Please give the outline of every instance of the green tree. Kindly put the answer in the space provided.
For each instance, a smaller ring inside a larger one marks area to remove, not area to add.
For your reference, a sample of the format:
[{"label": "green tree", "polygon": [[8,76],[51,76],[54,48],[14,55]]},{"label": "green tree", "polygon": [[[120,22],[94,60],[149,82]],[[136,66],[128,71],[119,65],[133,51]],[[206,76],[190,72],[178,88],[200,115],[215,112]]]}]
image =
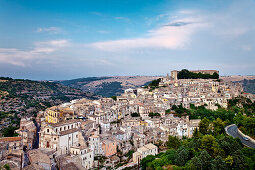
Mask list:
[{"label": "green tree", "polygon": [[171,136],[169,135],[167,143],[168,148],[172,148],[176,149],[180,147],[181,143],[180,139],[179,139],[175,136]]},{"label": "green tree", "polygon": [[158,113],[156,113],[150,112],[149,115],[149,117],[153,118],[154,117],[158,117],[162,116]]},{"label": "green tree", "polygon": [[17,129],[19,128],[12,126],[8,126],[8,127],[2,130],[2,135],[5,137],[11,137],[19,135],[16,133],[15,132],[16,128]]},{"label": "green tree", "polygon": [[196,170],[200,169],[198,170],[202,170],[202,163],[200,159],[196,156],[192,158],[190,163],[190,167],[188,169]]},{"label": "green tree", "polygon": [[204,135],[201,140],[201,149],[205,149],[211,156],[215,156],[217,153],[219,148],[218,144],[215,139],[214,136],[210,135]]},{"label": "green tree", "polygon": [[225,156],[230,155],[232,155],[237,149],[241,149],[242,148],[242,144],[232,137],[230,136],[225,136],[221,137],[218,141],[220,148],[223,149]]},{"label": "green tree", "polygon": [[210,169],[211,161],[212,157],[210,156],[206,150],[205,150],[203,151],[202,151],[198,157],[201,161],[202,167],[202,169]]},{"label": "green tree", "polygon": [[8,165],[10,164],[6,164],[3,166],[5,169],[6,170],[11,170],[10,166]]},{"label": "green tree", "polygon": [[165,153],[167,157],[168,161],[174,163],[174,161],[176,158],[176,150],[174,149],[170,149],[165,152]]},{"label": "green tree", "polygon": [[200,137],[200,134],[198,129],[196,127],[193,134],[193,138],[197,138],[196,139]]},{"label": "green tree", "polygon": [[213,79],[218,79],[219,78],[219,74],[216,72],[214,72],[212,76]]},{"label": "green tree", "polygon": [[217,119],[213,121],[213,133],[216,135],[224,133],[225,131],[224,126],[225,128],[225,123],[219,118],[217,118]]},{"label": "green tree", "polygon": [[234,118],[234,123],[238,126],[242,125],[244,117],[242,114],[242,113],[239,112]]},{"label": "green tree", "polygon": [[131,113],[131,116],[134,117],[140,117],[140,114],[136,112],[135,113]]},{"label": "green tree", "polygon": [[239,149],[235,151],[232,156],[233,160],[232,168],[237,169],[245,169],[247,166],[246,165],[244,156],[242,152],[241,152]]},{"label": "green tree", "polygon": [[177,151],[175,162],[177,165],[181,166],[185,165],[185,164],[189,159],[189,152],[186,148],[182,147],[180,147]]},{"label": "green tree", "polygon": [[169,164],[169,162],[166,156],[164,156],[158,159],[153,160],[151,165],[152,167],[153,168],[158,169],[158,167],[161,167],[165,165]]},{"label": "green tree", "polygon": [[141,165],[143,170],[145,170],[148,165],[148,163],[151,163],[154,159],[155,161],[155,156],[151,155],[149,155],[147,156],[141,160]]},{"label": "green tree", "polygon": [[232,165],[234,161],[233,162],[233,157],[229,155],[225,158],[225,161],[228,166],[228,167],[232,167]]},{"label": "green tree", "polygon": [[200,121],[199,125],[199,129],[200,133],[205,134],[207,134],[209,130],[210,120],[206,118],[204,118]]},{"label": "green tree", "polygon": [[116,101],[117,100],[117,96],[111,96],[112,99]]},{"label": "green tree", "polygon": [[212,162],[211,165],[211,169],[214,170],[227,170],[228,168],[226,163],[222,158],[221,156],[217,156]]}]

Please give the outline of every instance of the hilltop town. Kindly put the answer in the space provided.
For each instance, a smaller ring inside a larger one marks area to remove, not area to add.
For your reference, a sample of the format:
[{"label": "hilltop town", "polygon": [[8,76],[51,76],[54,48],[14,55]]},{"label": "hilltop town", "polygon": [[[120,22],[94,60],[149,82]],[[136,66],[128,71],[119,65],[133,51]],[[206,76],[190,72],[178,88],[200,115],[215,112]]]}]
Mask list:
[{"label": "hilltop town", "polygon": [[20,127],[16,132],[18,137],[8,137],[0,138],[1,148],[1,165],[8,164],[13,169],[22,167],[25,169],[79,169],[108,168],[124,169],[129,167],[130,169],[139,168],[144,160],[149,155],[157,155],[162,152],[164,153],[169,145],[170,136],[176,140],[185,139],[189,139],[197,134],[202,121],[203,116],[194,116],[189,110],[202,109],[209,110],[213,113],[221,109],[228,109],[230,100],[240,97],[247,98],[253,103],[255,99],[255,95],[248,93],[244,93],[243,88],[241,83],[228,81],[223,81],[219,79],[219,71],[215,70],[175,71],[174,69],[171,74],[153,81],[149,84],[143,87],[126,89],[122,95],[109,98],[101,98],[97,100],[92,100],[84,98],[51,107],[43,111],[38,112],[34,123],[31,117],[23,117],[20,122]]}]

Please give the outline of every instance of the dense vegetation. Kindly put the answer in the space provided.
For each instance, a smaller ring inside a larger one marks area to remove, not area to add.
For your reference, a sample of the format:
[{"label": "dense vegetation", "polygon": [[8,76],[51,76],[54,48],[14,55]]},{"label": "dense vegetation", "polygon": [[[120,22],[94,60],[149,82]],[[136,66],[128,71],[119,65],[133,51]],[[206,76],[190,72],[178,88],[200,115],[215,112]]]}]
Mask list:
[{"label": "dense vegetation", "polygon": [[95,98],[92,94],[88,93],[69,87],[64,86],[59,84],[46,81],[35,81],[20,79],[14,79],[6,77],[0,77],[0,88],[0,119],[1,123],[0,128],[4,133],[4,128],[12,128],[12,126],[16,127],[19,125],[19,121],[22,116],[31,116],[36,115],[38,111],[43,110],[49,107],[63,103],[74,99],[81,98]]},{"label": "dense vegetation", "polygon": [[222,134],[219,135],[203,134],[201,132],[197,131],[196,135],[190,139],[180,139],[170,136],[167,145],[169,149],[166,152],[162,152],[155,156],[150,155],[142,159],[141,163],[142,169],[154,169],[158,170],[163,169],[213,169],[217,170],[220,169],[253,169],[255,161],[255,150],[250,148],[243,147],[239,139],[235,139],[229,136]]},{"label": "dense vegetation", "polygon": [[[171,136],[170,135],[165,145],[169,148],[166,152],[162,152],[155,156],[150,155],[143,159],[141,162],[142,169],[200,169],[255,169],[255,149],[250,148],[243,146],[238,138],[233,138],[225,134],[225,126],[234,123],[238,125],[242,131],[251,136],[255,134],[255,125],[254,110],[252,109],[252,113],[248,116],[244,114],[246,109],[251,108],[253,108],[254,103],[250,102],[246,103],[250,99],[242,98],[236,98],[229,101],[229,108],[227,109],[220,108],[215,111],[208,110],[204,106],[196,107],[192,104],[190,109],[186,109],[181,106],[173,106],[173,109],[178,116],[189,115],[191,119],[201,118],[202,119],[199,125],[199,130],[195,130],[192,138],[185,138],[181,139]],[[240,105],[240,101],[243,105],[245,108]],[[168,109],[166,113],[170,112]]]},{"label": "dense vegetation", "polygon": [[148,116],[152,118],[155,117],[159,117],[162,116],[158,113],[156,113],[150,112]]},{"label": "dense vegetation", "polygon": [[144,88],[149,88],[150,90],[151,91],[152,91],[157,88],[159,88],[159,83],[161,82],[161,78],[154,80],[148,83],[148,85],[145,85]]},{"label": "dense vegetation", "polygon": [[184,69],[179,72],[178,73],[177,78],[180,79],[217,79],[219,78],[219,74],[215,72],[214,71],[213,75],[210,74],[196,73],[191,72],[186,69]]},{"label": "dense vegetation", "polygon": [[132,115],[130,116],[135,117],[140,117],[140,114],[136,112],[130,114]]}]

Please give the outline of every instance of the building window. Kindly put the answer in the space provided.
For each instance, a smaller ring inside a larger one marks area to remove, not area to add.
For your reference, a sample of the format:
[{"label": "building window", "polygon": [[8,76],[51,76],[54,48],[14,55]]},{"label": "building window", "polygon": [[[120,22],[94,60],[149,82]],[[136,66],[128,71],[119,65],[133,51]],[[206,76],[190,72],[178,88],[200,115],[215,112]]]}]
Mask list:
[{"label": "building window", "polygon": [[56,141],[56,138],[53,139]]},{"label": "building window", "polygon": [[69,137],[69,140],[71,140],[71,137]]},{"label": "building window", "polygon": [[78,138],[78,135],[76,135],[76,138]]},{"label": "building window", "polygon": [[49,129],[47,129],[48,134],[49,133]]}]

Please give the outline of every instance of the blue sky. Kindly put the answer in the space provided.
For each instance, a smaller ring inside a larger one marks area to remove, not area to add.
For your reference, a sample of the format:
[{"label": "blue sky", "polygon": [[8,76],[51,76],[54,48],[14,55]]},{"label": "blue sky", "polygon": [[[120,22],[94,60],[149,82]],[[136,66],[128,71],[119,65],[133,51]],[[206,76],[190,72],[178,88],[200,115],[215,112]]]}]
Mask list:
[{"label": "blue sky", "polygon": [[45,79],[69,79],[81,77],[123,75],[164,75],[174,69],[218,69],[222,75],[255,75],[255,0],[249,0],[173,0],[128,0],[124,1],[116,0],[74,0],[70,1],[62,0],[0,0],[0,76],[8,76],[16,78],[24,78],[40,80]]}]

